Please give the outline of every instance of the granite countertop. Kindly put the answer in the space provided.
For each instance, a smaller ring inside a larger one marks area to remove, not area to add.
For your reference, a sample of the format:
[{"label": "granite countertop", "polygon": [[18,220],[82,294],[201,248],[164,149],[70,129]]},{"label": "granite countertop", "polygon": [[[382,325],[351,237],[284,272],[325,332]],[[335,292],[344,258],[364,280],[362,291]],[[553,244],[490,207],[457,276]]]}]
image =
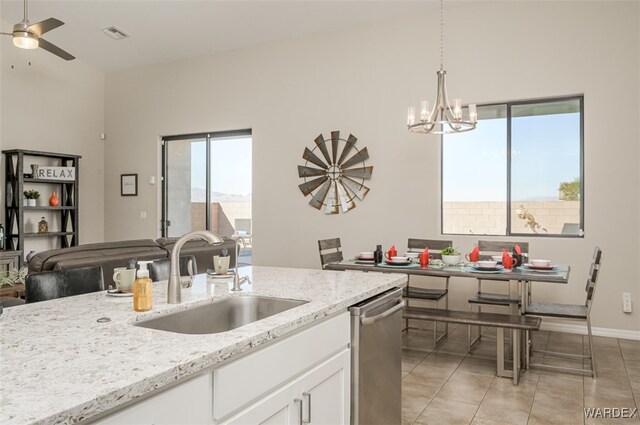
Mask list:
[{"label": "granite countertop", "polygon": [[[231,281],[197,276],[192,287],[182,290],[182,304],[170,305],[166,303],[166,282],[154,283],[154,306],[150,312],[134,313],[131,298],[114,298],[101,292],[8,308],[0,319],[0,424],[30,424],[75,423],[115,408],[145,394],[192,375],[337,312],[345,311],[347,307],[383,291],[406,283],[406,275],[353,272],[343,272],[267,267],[240,268],[240,274],[250,276],[252,283],[243,285],[243,293],[230,293]],[[232,296],[240,296],[250,294],[309,301],[304,305],[224,333],[205,335],[179,334],[132,326],[134,322]],[[109,316],[110,322],[98,323],[96,319]]]}]

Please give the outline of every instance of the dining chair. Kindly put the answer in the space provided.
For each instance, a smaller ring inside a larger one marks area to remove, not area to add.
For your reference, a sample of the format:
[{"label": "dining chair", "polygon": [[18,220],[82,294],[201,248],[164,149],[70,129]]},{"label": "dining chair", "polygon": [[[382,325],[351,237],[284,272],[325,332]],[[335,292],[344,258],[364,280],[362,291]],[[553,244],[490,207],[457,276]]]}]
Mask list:
[{"label": "dining chair", "polygon": [[101,266],[93,267],[74,268],[62,270],[41,272],[27,275],[25,282],[25,299],[26,303],[36,302],[77,295],[104,290],[104,285],[103,270]]},{"label": "dining chair", "polygon": [[[426,288],[411,286],[410,275],[408,275],[407,287],[405,287],[403,296],[405,300],[406,307],[410,307],[410,300],[427,302],[431,302],[435,304],[435,308],[439,308],[439,303],[444,300],[444,309],[448,309],[448,300],[449,277],[442,277],[446,280],[444,289],[440,288]],[[442,259],[441,250],[452,245],[452,241],[448,240],[436,240],[408,238],[408,252],[421,252],[428,248],[431,259]],[[442,336],[438,339],[437,332],[437,322],[433,321],[433,340],[434,348],[441,339],[445,338],[448,334],[448,323],[445,323],[445,330]],[[402,330],[417,329],[409,326],[409,319],[405,319],[405,328]]]},{"label": "dining chair", "polygon": [[340,238],[335,238],[331,239],[318,240],[319,253],[320,255],[321,266],[324,270],[324,266],[329,263],[341,261],[343,260],[343,254],[341,250],[341,243]]},{"label": "dining chair", "polygon": [[[168,280],[170,273],[170,259],[162,259],[148,263],[149,277],[153,282]],[[180,256],[179,261],[180,276],[193,276],[198,269],[195,256],[191,255],[184,256]]]},{"label": "dining chair", "polygon": [[[473,311],[473,307],[477,305],[477,311],[482,312],[482,305],[496,307],[509,307],[514,303],[518,303],[519,300],[510,299],[510,294],[486,292],[482,292],[482,280],[492,281],[490,277],[481,279],[477,279],[477,293],[468,299],[469,311]],[[529,246],[528,242],[492,241],[478,240],[478,244],[481,260],[491,260],[492,255],[501,255],[503,250],[512,253],[515,245],[520,247],[522,254],[529,254]],[[482,327],[478,325],[478,335],[476,339],[472,339],[472,328],[470,324],[468,327],[468,349],[470,350],[475,341],[481,339],[482,335]],[[530,291],[530,282],[527,282],[527,291]]]},{"label": "dining chair", "polygon": [[[551,317],[557,320],[583,321],[586,323],[589,347],[589,355],[563,353],[544,350],[532,350],[531,346],[530,331],[525,332],[526,353],[525,351],[525,364],[527,368],[530,366],[530,358],[532,353],[546,355],[553,357],[590,360],[591,366],[590,372],[593,378],[596,378],[595,354],[593,346],[593,341],[590,317],[591,310],[597,282],[601,265],[602,250],[597,246],[594,250],[588,276],[585,287],[586,297],[584,304],[578,305],[547,303],[529,303],[524,310],[525,315],[543,317]],[[535,367],[584,373],[590,370],[539,364],[534,364]]]}]

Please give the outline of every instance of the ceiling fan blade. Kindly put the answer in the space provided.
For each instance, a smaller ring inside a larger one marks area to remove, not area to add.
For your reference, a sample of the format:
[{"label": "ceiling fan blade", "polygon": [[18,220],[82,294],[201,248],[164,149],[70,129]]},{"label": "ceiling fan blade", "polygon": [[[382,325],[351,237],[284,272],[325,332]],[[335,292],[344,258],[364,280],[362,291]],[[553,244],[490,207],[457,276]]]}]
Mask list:
[{"label": "ceiling fan blade", "polygon": [[49,42],[39,37],[39,47],[67,61],[75,59],[75,57],[60,48]]},{"label": "ceiling fan blade", "polygon": [[48,18],[48,19],[32,24],[24,30],[33,33],[40,36],[65,24],[61,21],[55,18]]}]

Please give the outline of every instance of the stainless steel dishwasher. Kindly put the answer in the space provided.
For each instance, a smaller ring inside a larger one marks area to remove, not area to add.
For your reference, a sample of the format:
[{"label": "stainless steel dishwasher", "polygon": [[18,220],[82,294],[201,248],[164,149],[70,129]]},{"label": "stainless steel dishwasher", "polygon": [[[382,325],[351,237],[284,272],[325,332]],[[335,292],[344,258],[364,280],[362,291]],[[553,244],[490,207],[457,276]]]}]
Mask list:
[{"label": "stainless steel dishwasher", "polygon": [[395,288],[364,301],[349,308],[351,314],[352,348],[351,421],[352,425],[390,425],[401,424],[401,397],[402,315],[401,311],[404,305],[402,298],[402,288]]}]

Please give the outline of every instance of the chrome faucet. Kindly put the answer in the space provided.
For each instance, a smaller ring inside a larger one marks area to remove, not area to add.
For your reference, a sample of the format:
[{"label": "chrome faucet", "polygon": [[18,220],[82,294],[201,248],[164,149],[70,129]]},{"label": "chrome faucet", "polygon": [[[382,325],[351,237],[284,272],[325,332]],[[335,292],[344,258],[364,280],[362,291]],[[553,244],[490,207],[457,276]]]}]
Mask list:
[{"label": "chrome faucet", "polygon": [[169,279],[168,281],[167,302],[170,304],[177,304],[181,303],[181,292],[180,269],[179,265],[180,251],[182,247],[187,241],[194,240],[204,240],[214,245],[217,245],[223,242],[222,237],[212,232],[204,230],[189,232],[178,239],[173,248],[171,254]]},{"label": "chrome faucet", "polygon": [[235,259],[234,278],[234,282],[233,287],[230,291],[241,291],[241,285],[246,282],[252,283],[248,276],[239,277],[239,250],[240,252],[239,245],[239,241],[243,238],[239,237],[235,239]]}]

